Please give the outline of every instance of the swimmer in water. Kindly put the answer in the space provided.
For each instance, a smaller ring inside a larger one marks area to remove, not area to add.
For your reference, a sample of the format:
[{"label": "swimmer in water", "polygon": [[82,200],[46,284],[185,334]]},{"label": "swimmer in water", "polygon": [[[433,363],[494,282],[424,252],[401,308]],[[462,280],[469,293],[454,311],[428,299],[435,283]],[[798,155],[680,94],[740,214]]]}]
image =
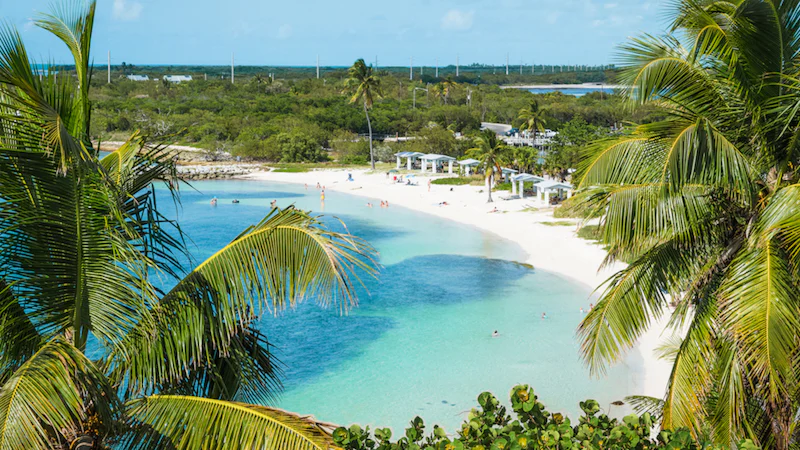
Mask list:
[{"label": "swimmer in water", "polygon": [[547,319],[547,314],[543,312],[541,318],[542,320]]},{"label": "swimmer in water", "polygon": [[493,339],[494,337],[498,337],[499,335],[498,331],[496,330],[494,331],[493,331],[492,335]]},{"label": "swimmer in water", "polygon": [[210,202],[210,203],[212,206],[216,206],[217,205],[217,201],[218,201],[216,197],[213,197]]},{"label": "swimmer in water", "polygon": [[237,204],[241,202],[237,199],[233,199],[232,202],[233,204]]},{"label": "swimmer in water", "polygon": [[270,206],[273,208],[275,208],[277,203],[277,200],[272,200],[274,201],[270,202]]}]

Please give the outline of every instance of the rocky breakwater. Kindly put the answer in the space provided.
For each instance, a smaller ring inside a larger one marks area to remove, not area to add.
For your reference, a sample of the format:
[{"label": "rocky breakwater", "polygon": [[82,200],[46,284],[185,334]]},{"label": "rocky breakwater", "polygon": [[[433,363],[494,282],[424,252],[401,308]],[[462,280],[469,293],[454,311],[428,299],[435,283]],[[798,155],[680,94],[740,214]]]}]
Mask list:
[{"label": "rocky breakwater", "polygon": [[224,179],[232,178],[249,174],[262,169],[261,165],[254,163],[221,163],[219,164],[183,165],[178,165],[178,172],[181,178],[188,180],[201,180]]}]

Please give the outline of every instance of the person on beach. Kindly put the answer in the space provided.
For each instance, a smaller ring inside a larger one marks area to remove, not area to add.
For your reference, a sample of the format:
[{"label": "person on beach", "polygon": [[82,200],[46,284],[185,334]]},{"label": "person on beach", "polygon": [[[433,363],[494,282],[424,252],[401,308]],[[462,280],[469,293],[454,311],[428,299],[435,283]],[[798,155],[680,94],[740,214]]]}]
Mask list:
[{"label": "person on beach", "polygon": [[210,202],[211,206],[216,206],[217,204],[217,197],[213,197]]},{"label": "person on beach", "polygon": [[321,192],[321,200],[324,204],[325,198],[325,193],[324,188]]},{"label": "person on beach", "polygon": [[494,332],[493,330],[492,337],[494,337],[492,338],[499,337],[499,334],[497,330],[495,330]]},{"label": "person on beach", "polygon": [[305,190],[308,190],[308,184],[306,184],[308,183],[304,184]]},{"label": "person on beach", "polygon": [[233,199],[232,202],[234,204],[238,204],[241,202],[237,199]]},{"label": "person on beach", "polygon": [[366,202],[366,206],[370,208],[374,207],[373,206],[372,203],[368,202],[367,204]]},{"label": "person on beach", "polygon": [[354,181],[354,180],[351,173],[348,173],[348,176],[347,181],[351,182]]},{"label": "person on beach", "polygon": [[589,306],[589,310],[590,312],[593,308],[593,304],[591,302]]},{"label": "person on beach", "polygon": [[541,318],[543,320],[547,319],[548,318],[546,313],[544,312],[543,311]]},{"label": "person on beach", "polygon": [[275,208],[277,203],[277,200],[272,200],[274,201],[270,202],[270,206],[273,208]]},{"label": "person on beach", "polygon": [[385,207],[385,202],[383,201],[380,202],[380,207],[383,208]]},{"label": "person on beach", "polygon": [[389,206],[389,202],[387,201],[389,200],[385,201],[385,207],[388,208]]},{"label": "person on beach", "polygon": [[427,181],[427,185],[428,191],[429,193],[431,189],[431,185],[432,183],[430,179]]},{"label": "person on beach", "polygon": [[495,207],[491,210],[487,212],[490,213],[496,213],[500,211],[497,209],[499,208]]},{"label": "person on beach", "polygon": [[316,189],[320,189],[321,187],[320,183],[318,182],[317,181],[316,188]]}]

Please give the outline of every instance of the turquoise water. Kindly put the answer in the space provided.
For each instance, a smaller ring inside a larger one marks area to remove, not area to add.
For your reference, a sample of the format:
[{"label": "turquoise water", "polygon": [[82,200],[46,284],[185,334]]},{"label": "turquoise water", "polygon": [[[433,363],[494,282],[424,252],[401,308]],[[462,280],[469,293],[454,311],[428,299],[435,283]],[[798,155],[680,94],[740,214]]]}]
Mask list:
[{"label": "turquoise water", "polygon": [[572,95],[576,97],[581,97],[589,93],[601,91],[609,94],[613,93],[613,90],[608,88],[593,87],[591,88],[566,88],[562,89],[552,88],[540,88],[526,89],[530,92],[536,94],[545,94],[555,92],[560,92],[566,95]]},{"label": "turquoise water", "polygon": [[[551,410],[578,414],[578,401],[594,397],[603,405],[636,392],[631,380],[637,369],[619,365],[602,380],[591,379],[579,359],[574,331],[590,301],[586,287],[557,275],[516,264],[526,256],[517,245],[472,227],[394,206],[388,209],[365,207],[366,199],[328,191],[323,214],[337,216],[345,222],[350,232],[369,241],[380,253],[382,271],[379,280],[365,279],[368,292],[361,292],[359,308],[342,317],[336,308],[324,309],[310,301],[277,317],[264,317],[261,323],[284,366],[284,391],[277,406],[340,424],[360,423],[402,429],[415,415],[454,431],[483,390],[493,391],[502,401],[515,383],[530,383]],[[245,181],[210,181],[192,183],[199,192],[184,189],[181,225],[194,242],[192,252],[200,261],[224,245],[244,228],[262,218],[274,198],[281,207],[291,204],[320,213],[319,191],[298,185]],[[219,197],[218,207],[209,206],[210,197]],[[501,336],[490,337],[495,328]],[[549,319],[540,319],[544,311]],[[234,197],[242,203],[232,204]]]}]

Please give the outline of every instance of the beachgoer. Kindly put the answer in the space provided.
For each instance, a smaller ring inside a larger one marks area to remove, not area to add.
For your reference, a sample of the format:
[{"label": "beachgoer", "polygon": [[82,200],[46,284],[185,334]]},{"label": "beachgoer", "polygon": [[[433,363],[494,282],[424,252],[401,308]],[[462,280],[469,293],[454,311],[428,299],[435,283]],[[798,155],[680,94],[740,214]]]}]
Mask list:
[{"label": "beachgoer", "polygon": [[547,319],[547,314],[543,312],[541,318],[542,320]]},{"label": "beachgoer", "polygon": [[498,331],[496,330],[494,331],[493,331],[492,335],[493,339],[494,337],[498,337],[499,335]]},{"label": "beachgoer", "polygon": [[427,182],[428,192],[430,192],[431,188],[431,183],[432,185],[430,178]]},{"label": "beachgoer", "polygon": [[347,181],[351,182],[354,181],[354,180],[351,173],[348,173],[348,176]]},{"label": "beachgoer", "polygon": [[321,200],[324,204],[325,198],[325,193],[324,188],[321,192]]},{"label": "beachgoer", "polygon": [[373,206],[372,203],[368,202],[367,204],[366,202],[366,206],[370,208],[374,207]]},{"label": "beachgoer", "polygon": [[581,306],[580,311],[583,315],[585,312],[586,312]]},{"label": "beachgoer", "polygon": [[387,201],[389,200],[385,201],[385,207],[388,208],[389,206],[389,202]]},{"label": "beachgoer", "polygon": [[218,201],[216,197],[213,197],[210,202],[210,203],[212,206],[216,206],[217,205],[217,201]]},{"label": "beachgoer", "polygon": [[307,189],[308,191],[308,184],[307,183],[304,185],[306,191]]},{"label": "beachgoer", "polygon": [[237,204],[241,202],[237,199],[233,199],[232,202],[233,204]]},{"label": "beachgoer", "polygon": [[590,303],[589,308],[590,312],[593,308],[593,305],[594,304]]},{"label": "beachgoer", "polygon": [[318,189],[322,188],[321,187],[319,182],[317,182],[316,187]]},{"label": "beachgoer", "polygon": [[487,212],[491,213],[495,213],[499,212],[498,208],[496,207],[495,207],[491,210]]},{"label": "beachgoer", "polygon": [[273,208],[275,208],[277,203],[277,200],[274,200],[270,202],[270,206]]}]

